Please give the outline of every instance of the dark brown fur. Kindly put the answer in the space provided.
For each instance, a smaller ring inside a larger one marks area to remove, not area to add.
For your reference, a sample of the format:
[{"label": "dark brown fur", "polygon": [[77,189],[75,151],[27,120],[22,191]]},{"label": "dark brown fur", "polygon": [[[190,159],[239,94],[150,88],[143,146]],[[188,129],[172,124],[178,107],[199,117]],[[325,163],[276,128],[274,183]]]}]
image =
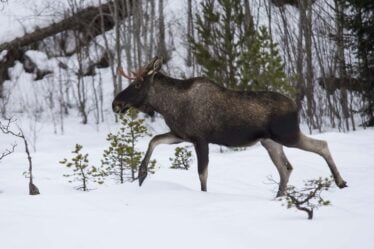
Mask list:
[{"label": "dark brown fur", "polygon": [[162,114],[167,124],[175,135],[185,140],[193,141],[196,139],[203,139],[209,143],[213,143],[228,146],[243,146],[254,142],[262,138],[270,138],[280,143],[288,145],[296,143],[299,130],[297,118],[297,108],[293,101],[283,95],[273,92],[242,92],[229,90],[222,87],[205,78],[196,78],[182,81],[169,78],[159,72],[155,77],[154,82],[149,90],[148,104],[153,107],[155,111]]},{"label": "dark brown fur", "polygon": [[154,148],[160,143],[176,143],[187,141],[194,143],[198,159],[198,166],[202,190],[206,191],[206,184],[209,148],[207,144],[211,143],[228,146],[244,146],[253,144],[260,141],[267,150],[279,172],[281,180],[278,196],[283,194],[292,168],[283,151],[282,145],[299,148],[317,153],[325,158],[335,178],[337,184],[342,188],[346,185],[336,168],[325,142],[305,137],[300,131],[296,104],[290,98],[275,92],[265,92],[235,91],[224,88],[205,78],[193,78],[185,80],[173,79],[159,72],[160,65],[156,64],[151,71],[152,65],[147,66],[149,73],[145,72],[143,80],[136,80],[117,96],[113,102],[113,111],[118,112],[125,112],[131,106],[151,115],[157,112],[163,116],[171,131],[165,134],[154,137],[150,143],[148,150],[139,170],[139,181],[141,185],[147,175],[147,165]]}]

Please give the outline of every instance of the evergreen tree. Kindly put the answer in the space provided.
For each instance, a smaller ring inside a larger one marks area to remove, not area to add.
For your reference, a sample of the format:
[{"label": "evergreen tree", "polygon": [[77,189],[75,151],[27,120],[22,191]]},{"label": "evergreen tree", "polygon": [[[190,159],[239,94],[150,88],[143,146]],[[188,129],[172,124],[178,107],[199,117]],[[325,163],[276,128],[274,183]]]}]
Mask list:
[{"label": "evergreen tree", "polygon": [[287,79],[284,70],[284,65],[280,56],[277,44],[273,42],[266,28],[264,27],[260,27],[255,36],[256,39],[251,39],[251,43],[246,46],[248,50],[240,55],[241,74],[239,87],[244,90],[254,90],[259,91],[263,90],[270,91],[278,91],[286,94],[293,95],[295,90],[292,86],[287,83]]},{"label": "evergreen tree", "polygon": [[66,158],[59,162],[67,167],[72,169],[73,173],[69,174],[64,174],[65,178],[66,177],[72,178],[69,181],[71,184],[74,180],[82,183],[78,186],[77,189],[81,189],[84,191],[88,191],[88,182],[91,181],[101,184],[104,183],[104,179],[105,173],[93,166],[89,166],[88,154],[82,154],[81,151],[83,146],[76,143],[75,148],[72,152],[74,156],[70,161]]},{"label": "evergreen tree", "polygon": [[363,125],[368,126],[374,126],[374,41],[374,2],[371,0],[338,0],[345,3],[348,9],[345,18],[345,26],[352,34],[348,38],[348,44],[355,52],[358,58],[358,59],[352,66],[356,75],[363,84],[363,88],[362,90],[364,99],[366,103],[364,112],[365,112],[368,118],[367,122]]},{"label": "evergreen tree", "polygon": [[176,147],[175,150],[174,158],[169,158],[169,159],[171,162],[172,163],[171,168],[176,169],[183,169],[188,170],[192,161],[192,153],[188,148],[187,146],[183,147]]},{"label": "evergreen tree", "polygon": [[265,27],[255,30],[250,18],[246,18],[245,14],[244,5],[241,0],[204,0],[201,4],[202,10],[201,14],[196,16],[197,39],[189,39],[198,64],[202,67],[203,73],[209,78],[224,86],[232,89],[253,90],[275,90],[290,94],[293,92],[287,81],[283,69],[283,64],[276,45],[272,40]]},{"label": "evergreen tree", "polygon": [[[120,183],[124,183],[126,179],[130,179],[133,181],[136,179],[135,174],[140,163],[143,153],[137,150],[136,147],[138,140],[146,135],[150,135],[147,131],[147,129],[144,124],[144,119],[137,118],[138,112],[131,107],[126,114],[120,116],[121,127],[116,134],[109,133],[106,140],[110,142],[108,149],[104,150],[102,163],[103,169],[108,175],[113,175],[118,177]],[[155,166],[155,160],[150,162],[149,170],[152,172]]]}]

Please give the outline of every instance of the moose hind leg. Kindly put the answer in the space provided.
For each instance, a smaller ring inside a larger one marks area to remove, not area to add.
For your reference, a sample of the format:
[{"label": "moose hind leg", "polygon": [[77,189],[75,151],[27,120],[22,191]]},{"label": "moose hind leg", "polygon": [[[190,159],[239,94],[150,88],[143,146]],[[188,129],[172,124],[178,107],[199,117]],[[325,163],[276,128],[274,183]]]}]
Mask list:
[{"label": "moose hind leg", "polygon": [[283,146],[281,146],[281,158],[286,168],[290,175],[293,169],[293,168],[291,164],[285,154],[283,148]]},{"label": "moose hind leg", "polygon": [[340,188],[342,188],[347,187],[347,183],[344,181],[339,172],[337,168],[329,150],[327,142],[323,140],[319,140],[308,137],[301,133],[300,134],[299,139],[297,143],[293,146],[291,147],[295,147],[300,149],[318,154],[324,158],[327,163],[334,178],[336,185]]},{"label": "moose hind leg", "polygon": [[291,173],[292,171],[292,167],[285,155],[283,150],[283,146],[281,144],[277,143],[272,140],[268,139],[261,140],[261,142],[263,146],[267,151],[272,161],[276,167],[280,176],[280,180],[279,187],[277,195],[277,197],[282,196],[284,195],[286,190],[288,181]]}]

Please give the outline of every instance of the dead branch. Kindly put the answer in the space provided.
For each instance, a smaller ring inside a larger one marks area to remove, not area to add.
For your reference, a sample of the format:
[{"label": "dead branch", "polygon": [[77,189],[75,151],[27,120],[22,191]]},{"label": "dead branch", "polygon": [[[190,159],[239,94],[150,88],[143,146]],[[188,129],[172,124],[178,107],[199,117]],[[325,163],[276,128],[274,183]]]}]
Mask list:
[{"label": "dead branch", "polygon": [[[36,30],[28,34],[26,34],[22,37],[15,38],[14,40],[0,44],[0,51],[4,50],[17,49],[21,47],[29,46],[36,42],[57,34],[63,31],[72,30],[77,30],[83,33],[87,33],[87,31],[92,35],[95,36],[110,29],[114,27],[114,23],[113,17],[111,14],[111,10],[113,7],[114,1],[109,2],[95,7],[89,7],[73,14],[69,17],[63,19],[63,20],[43,28],[36,28]],[[120,17],[123,18],[127,17],[129,14],[126,8],[126,5],[120,4],[122,2],[119,0],[114,0],[120,2],[116,4],[122,9],[119,12]],[[102,17],[104,20],[104,26],[99,25]],[[90,27],[92,30],[86,30]],[[105,30],[101,30],[102,26]]]},{"label": "dead branch", "polygon": [[6,149],[4,153],[3,151],[0,156],[0,160],[1,160],[7,156],[13,153],[15,148],[17,145],[18,144],[12,144],[10,149]]},{"label": "dead branch", "polygon": [[[17,125],[16,120],[9,118],[11,119],[6,119],[6,123],[5,124],[0,121],[0,131],[4,134],[9,134],[11,135],[22,139],[24,143],[25,148],[25,152],[26,152],[29,165],[28,174],[29,172],[29,194],[32,195],[36,195],[40,194],[40,192],[38,188],[33,184],[33,178],[32,171],[33,167],[32,164],[32,160],[27,140],[24,134],[22,129]],[[19,132],[13,132],[15,131],[11,130],[11,125],[13,124],[17,127],[18,131]]]}]

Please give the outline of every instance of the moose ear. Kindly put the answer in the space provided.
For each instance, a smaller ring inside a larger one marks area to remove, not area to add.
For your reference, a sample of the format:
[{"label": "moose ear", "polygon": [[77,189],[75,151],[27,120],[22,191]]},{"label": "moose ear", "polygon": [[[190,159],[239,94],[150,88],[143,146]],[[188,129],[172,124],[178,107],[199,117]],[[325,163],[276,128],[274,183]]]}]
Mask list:
[{"label": "moose ear", "polygon": [[157,56],[153,58],[151,62],[147,67],[148,70],[147,75],[151,75],[155,73],[159,72],[160,68],[161,69],[163,62],[163,58],[162,56],[158,57]]}]

